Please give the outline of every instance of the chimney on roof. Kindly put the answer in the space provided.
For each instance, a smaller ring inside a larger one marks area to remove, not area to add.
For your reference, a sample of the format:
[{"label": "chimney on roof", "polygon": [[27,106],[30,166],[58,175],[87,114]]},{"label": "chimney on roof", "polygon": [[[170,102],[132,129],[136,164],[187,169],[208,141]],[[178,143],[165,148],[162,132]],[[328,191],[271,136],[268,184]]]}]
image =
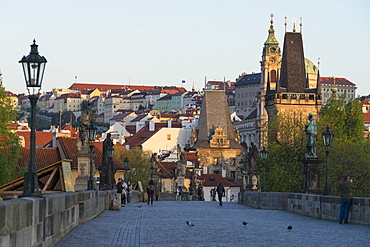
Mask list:
[{"label": "chimney on roof", "polygon": [[155,131],[155,122],[151,121],[149,121],[149,131]]},{"label": "chimney on roof", "polygon": [[56,143],[56,133],[54,130],[52,133],[52,147],[56,147],[57,146]]}]

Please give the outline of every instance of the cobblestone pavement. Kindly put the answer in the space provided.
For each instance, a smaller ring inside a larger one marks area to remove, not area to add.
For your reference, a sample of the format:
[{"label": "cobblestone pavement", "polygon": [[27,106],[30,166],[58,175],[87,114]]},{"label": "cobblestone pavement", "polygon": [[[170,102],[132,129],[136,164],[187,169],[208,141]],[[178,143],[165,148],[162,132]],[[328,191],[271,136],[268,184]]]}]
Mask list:
[{"label": "cobblestone pavement", "polygon": [[[145,203],[136,203],[128,204],[120,211],[113,211],[107,210],[98,217],[88,222],[81,224],[59,242],[55,247],[87,247],[146,246],[249,246],[370,246],[370,226],[351,224],[338,224],[338,222],[321,220],[295,214],[284,211],[255,209],[250,207],[232,202],[226,202],[222,207],[216,202],[205,202],[201,201],[187,202],[159,201],[150,206]],[[196,226],[188,226],[185,221],[189,221]],[[286,229],[290,224],[294,228],[291,230]],[[246,226],[242,225],[243,220],[247,222]],[[139,205],[143,205],[140,209]]]}]

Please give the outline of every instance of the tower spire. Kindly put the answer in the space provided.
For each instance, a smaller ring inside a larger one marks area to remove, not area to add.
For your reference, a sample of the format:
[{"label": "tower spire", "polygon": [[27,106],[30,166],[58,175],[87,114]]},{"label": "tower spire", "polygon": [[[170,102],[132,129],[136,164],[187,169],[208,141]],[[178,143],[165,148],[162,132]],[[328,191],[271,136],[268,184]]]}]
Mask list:
[{"label": "tower spire", "polygon": [[300,17],[300,33],[302,33],[302,17]]},{"label": "tower spire", "polygon": [[279,45],[279,43],[276,38],[275,36],[275,32],[273,24],[274,23],[273,19],[274,15],[272,14],[270,14],[271,19],[270,22],[270,27],[268,31],[269,34],[267,39],[265,43],[264,42],[265,47],[267,45]]},{"label": "tower spire", "polygon": [[296,25],[296,20],[297,19],[293,18],[293,32],[296,32],[296,26],[295,23]]}]

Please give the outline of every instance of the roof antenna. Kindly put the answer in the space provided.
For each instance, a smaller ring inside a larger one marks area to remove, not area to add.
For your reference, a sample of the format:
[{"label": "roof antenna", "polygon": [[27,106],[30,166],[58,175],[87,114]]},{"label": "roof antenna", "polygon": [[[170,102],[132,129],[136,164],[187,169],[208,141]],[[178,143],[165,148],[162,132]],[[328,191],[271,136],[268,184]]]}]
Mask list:
[{"label": "roof antenna", "polygon": [[285,32],[286,34],[287,21],[287,17],[283,17],[285,18],[285,23],[284,24],[285,28]]},{"label": "roof antenna", "polygon": [[274,21],[273,20],[274,14],[270,14],[271,19],[270,22],[272,26]]},{"label": "roof antenna", "polygon": [[300,33],[302,33],[302,17],[300,17]]},{"label": "roof antenna", "polygon": [[296,32],[296,25],[295,27],[296,20],[297,19],[293,18],[293,32]]}]

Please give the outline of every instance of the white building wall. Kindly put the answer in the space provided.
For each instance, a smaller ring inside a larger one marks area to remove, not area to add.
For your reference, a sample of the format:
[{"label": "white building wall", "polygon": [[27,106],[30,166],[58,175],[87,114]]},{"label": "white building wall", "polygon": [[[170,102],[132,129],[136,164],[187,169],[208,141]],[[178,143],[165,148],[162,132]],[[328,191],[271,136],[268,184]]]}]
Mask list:
[{"label": "white building wall", "polygon": [[160,151],[174,149],[172,148],[176,147],[178,143],[182,149],[185,145],[190,143],[190,141],[191,129],[177,128],[162,128],[155,134],[150,138],[142,144],[143,150],[149,150],[153,152],[154,153],[160,153]]}]

